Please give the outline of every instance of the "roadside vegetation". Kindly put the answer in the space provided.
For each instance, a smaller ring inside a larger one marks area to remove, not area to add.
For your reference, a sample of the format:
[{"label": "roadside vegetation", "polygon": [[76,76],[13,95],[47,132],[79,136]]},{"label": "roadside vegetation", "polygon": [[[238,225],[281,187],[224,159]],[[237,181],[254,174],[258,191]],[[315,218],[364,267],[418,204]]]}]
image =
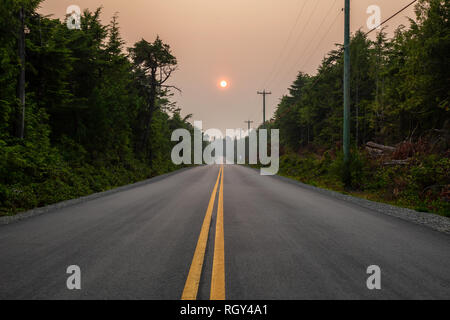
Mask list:
[{"label": "roadside vegetation", "polygon": [[439,0],[421,0],[416,7],[417,16],[408,27],[402,26],[397,29],[393,38],[388,38],[383,31],[379,32],[375,40],[371,40],[361,31],[354,33],[351,42],[351,121],[352,134],[351,185],[345,189],[342,182],[343,156],[341,152],[343,99],[343,47],[339,46],[329,53],[313,76],[300,72],[289,90],[289,94],[283,97],[272,120],[265,124],[267,128],[280,129],[280,174],[314,185],[363,197],[424,211],[450,216],[450,107],[449,103],[450,81],[449,53],[450,49],[450,2]]},{"label": "roadside vegetation", "polygon": [[[0,215],[7,215],[131,183],[175,170],[170,155],[173,144],[170,140],[172,131],[181,127],[193,131],[193,127],[180,114],[180,110],[171,100],[170,78],[178,63],[168,46],[158,37],[152,43],[145,40],[138,41],[132,48],[126,49],[120,35],[117,15],[106,26],[100,22],[101,7],[94,12],[84,11],[81,20],[81,30],[69,30],[65,22],[38,14],[37,9],[42,0],[2,0],[0,10]],[[20,97],[20,70],[23,65],[26,71],[25,94],[25,119],[24,138],[21,138],[22,108]],[[18,47],[22,30],[25,31],[26,64],[20,59]],[[25,15],[25,29],[21,27],[20,11],[23,7]]]}]

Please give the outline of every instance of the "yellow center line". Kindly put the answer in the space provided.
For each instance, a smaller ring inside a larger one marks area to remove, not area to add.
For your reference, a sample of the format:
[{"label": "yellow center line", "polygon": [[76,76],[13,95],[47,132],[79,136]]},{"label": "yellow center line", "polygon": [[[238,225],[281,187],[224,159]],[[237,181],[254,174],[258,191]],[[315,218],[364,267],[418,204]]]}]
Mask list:
[{"label": "yellow center line", "polygon": [[216,226],[214,251],[213,266],[211,283],[210,300],[225,300],[225,263],[224,240],[224,234],[223,211],[223,183],[224,177],[223,166],[222,168],[222,177],[221,177],[219,194]]},{"label": "yellow center line", "polygon": [[199,284],[203,266],[205,253],[208,237],[212,215],[213,210],[218,186],[220,181],[221,173],[223,176],[223,167],[221,167],[210,199],[199,237],[190,269],[185,285],[182,296],[181,300],[196,300],[198,291]]}]

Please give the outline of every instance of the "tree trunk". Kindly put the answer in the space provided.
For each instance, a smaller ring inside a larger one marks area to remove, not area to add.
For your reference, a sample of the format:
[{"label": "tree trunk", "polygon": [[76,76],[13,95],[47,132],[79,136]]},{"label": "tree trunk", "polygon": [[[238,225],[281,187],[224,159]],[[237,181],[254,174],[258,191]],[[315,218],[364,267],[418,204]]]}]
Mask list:
[{"label": "tree trunk", "polygon": [[151,86],[150,90],[148,103],[145,120],[144,126],[144,130],[142,135],[141,144],[141,148],[150,161],[151,163],[151,150],[149,150],[148,145],[150,136],[151,128],[151,123],[153,118],[153,114],[155,110],[156,98],[157,85],[156,80],[156,73],[157,69],[156,68],[151,71]]},{"label": "tree trunk", "polygon": [[20,115],[19,117],[17,134],[18,138],[22,139],[24,138],[25,114],[25,32],[24,17],[25,13],[24,12],[24,8],[22,7],[19,12],[20,24],[20,28],[18,44],[18,48],[20,60],[20,70],[18,88],[18,97],[20,101]]}]

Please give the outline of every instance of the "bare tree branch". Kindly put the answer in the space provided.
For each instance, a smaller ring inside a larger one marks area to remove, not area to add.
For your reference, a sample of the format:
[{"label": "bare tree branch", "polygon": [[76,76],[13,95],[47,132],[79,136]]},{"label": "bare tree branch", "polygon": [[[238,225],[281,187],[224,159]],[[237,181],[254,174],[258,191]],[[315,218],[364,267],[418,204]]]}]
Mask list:
[{"label": "bare tree branch", "polygon": [[178,91],[180,93],[182,93],[182,90],[175,86],[171,85],[162,85],[160,86],[166,88],[170,89],[174,89]]}]

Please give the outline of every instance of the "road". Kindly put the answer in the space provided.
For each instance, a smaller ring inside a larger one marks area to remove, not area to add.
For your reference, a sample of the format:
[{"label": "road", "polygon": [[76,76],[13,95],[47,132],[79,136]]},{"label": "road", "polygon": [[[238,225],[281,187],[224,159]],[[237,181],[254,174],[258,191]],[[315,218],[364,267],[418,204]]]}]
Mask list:
[{"label": "road", "polygon": [[[351,203],[336,199],[275,177],[260,176],[257,171],[241,166],[224,166],[222,175],[220,166],[204,166],[182,171],[148,184],[0,227],[0,299],[7,299],[245,299],[450,299],[450,236],[412,223],[368,210]],[[81,290],[68,290],[66,268],[75,264],[81,268]],[[381,290],[368,290],[366,281],[369,276],[366,272],[369,265],[378,265],[381,270]]]}]

